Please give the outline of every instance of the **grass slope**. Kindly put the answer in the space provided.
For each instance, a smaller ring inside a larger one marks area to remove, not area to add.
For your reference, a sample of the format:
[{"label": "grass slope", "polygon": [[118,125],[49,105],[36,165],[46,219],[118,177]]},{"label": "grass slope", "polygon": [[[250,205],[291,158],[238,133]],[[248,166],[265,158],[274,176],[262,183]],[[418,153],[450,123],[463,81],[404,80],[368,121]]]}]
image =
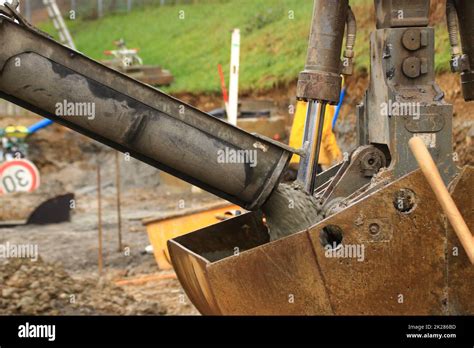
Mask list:
[{"label": "grass slope", "polygon": [[[294,81],[304,65],[307,47],[307,41],[312,12],[312,0],[206,0],[193,5],[155,6],[133,11],[129,14],[114,14],[95,21],[78,20],[67,21],[79,50],[96,59],[104,59],[103,50],[113,49],[113,41],[121,37],[125,39],[129,47],[139,47],[141,56],[146,64],[158,64],[172,71],[175,77],[175,83],[166,90],[170,92],[182,92],[205,93],[218,92],[220,88],[216,64],[222,63],[226,72],[230,59],[230,35],[232,28],[239,27],[242,33],[240,86],[243,91],[263,90],[278,86],[284,86]],[[373,0],[354,0],[352,4],[358,20],[359,30],[356,45],[356,66],[358,70],[366,70],[369,62],[369,45],[368,34],[373,28],[372,12]],[[449,54],[446,29],[436,31],[441,34],[437,39],[437,52],[441,53],[437,62],[437,71],[448,68]],[[56,36],[55,30],[49,22],[39,27]],[[184,19],[179,19],[180,11],[184,11]]]}]

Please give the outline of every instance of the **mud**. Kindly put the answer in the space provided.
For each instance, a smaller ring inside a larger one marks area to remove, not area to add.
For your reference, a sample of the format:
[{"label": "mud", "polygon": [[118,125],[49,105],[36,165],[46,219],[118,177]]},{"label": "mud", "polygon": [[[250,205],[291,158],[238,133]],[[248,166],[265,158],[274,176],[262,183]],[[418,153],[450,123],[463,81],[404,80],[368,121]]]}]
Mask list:
[{"label": "mud", "polygon": [[315,198],[305,193],[297,183],[287,184],[284,183],[279,185],[262,208],[265,215],[267,225],[269,229],[270,239],[272,241],[282,238],[306,229],[320,221],[321,217],[318,214],[317,203]]},{"label": "mud", "polygon": [[46,263],[41,258],[35,262],[25,259],[0,260],[0,313],[18,315],[73,315],[161,315],[167,312],[156,300],[152,301],[146,299],[138,300],[134,297],[104,278],[73,279],[59,263]]},{"label": "mud", "polygon": [[[116,282],[152,275],[161,276],[174,272],[159,270],[153,255],[143,253],[145,247],[150,244],[145,228],[141,222],[141,216],[151,216],[162,209],[178,206],[179,201],[184,200],[187,206],[194,206],[206,199],[208,195],[177,192],[167,192],[171,189],[161,185],[154,190],[137,188],[123,192],[122,219],[122,251],[118,251],[117,230],[117,222],[114,187],[106,187],[103,191],[103,214],[102,218],[103,240],[103,273],[99,275],[98,270],[97,201],[96,192],[76,193],[76,207],[72,212],[72,222],[40,226],[30,225],[0,228],[0,245],[36,245],[41,262],[33,262],[29,260],[2,259],[0,254],[0,315],[20,314],[63,315],[89,314],[100,315],[161,315],[166,311],[166,315],[195,315],[199,314],[186,296],[177,279],[158,279],[140,284],[123,284],[117,290]],[[23,275],[22,270],[8,285],[5,281],[18,272],[7,267],[18,265],[21,260],[21,266],[32,268],[29,279],[30,283],[39,282],[53,285],[46,296],[36,292],[36,287],[29,289],[29,283],[23,282],[14,283],[15,278]],[[60,282],[63,276],[61,269],[67,273],[67,280]],[[69,303],[71,295],[75,295],[75,303]],[[43,276],[43,268],[48,273],[47,277]],[[9,266],[2,261],[10,262]],[[11,294],[15,291],[19,296]]]}]

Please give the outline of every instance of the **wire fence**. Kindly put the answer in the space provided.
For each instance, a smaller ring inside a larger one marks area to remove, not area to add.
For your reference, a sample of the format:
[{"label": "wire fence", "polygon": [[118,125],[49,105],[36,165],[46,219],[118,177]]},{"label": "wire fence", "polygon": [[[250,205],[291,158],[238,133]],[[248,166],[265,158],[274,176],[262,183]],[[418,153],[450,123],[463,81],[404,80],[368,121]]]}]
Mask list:
[{"label": "wire fence", "polygon": [[[73,10],[77,18],[92,19],[103,17],[108,14],[129,12],[136,9],[141,9],[152,6],[162,6],[189,5],[201,3],[221,3],[229,1],[227,0],[56,0],[63,14]],[[44,11],[43,0],[21,0],[21,11],[29,21],[34,16],[36,12]]]}]

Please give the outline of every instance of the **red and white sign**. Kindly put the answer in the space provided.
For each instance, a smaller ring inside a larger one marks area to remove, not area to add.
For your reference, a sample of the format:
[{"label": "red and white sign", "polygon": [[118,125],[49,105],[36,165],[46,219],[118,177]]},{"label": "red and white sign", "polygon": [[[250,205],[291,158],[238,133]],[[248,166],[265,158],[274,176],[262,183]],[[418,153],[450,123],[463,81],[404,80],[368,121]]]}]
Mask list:
[{"label": "red and white sign", "polygon": [[23,159],[13,160],[0,164],[0,194],[5,194],[17,192],[32,192],[39,188],[40,184],[40,176],[37,167],[30,161]]}]

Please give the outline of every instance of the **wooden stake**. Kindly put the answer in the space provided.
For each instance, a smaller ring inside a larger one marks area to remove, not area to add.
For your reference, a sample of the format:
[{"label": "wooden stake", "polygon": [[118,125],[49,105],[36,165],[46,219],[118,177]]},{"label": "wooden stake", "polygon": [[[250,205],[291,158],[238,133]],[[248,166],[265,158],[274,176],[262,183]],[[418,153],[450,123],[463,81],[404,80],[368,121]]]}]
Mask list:
[{"label": "wooden stake", "polygon": [[409,145],[424,175],[436,196],[436,197],[459,239],[471,263],[474,264],[474,238],[469,230],[469,229],[445,185],[435,164],[423,141],[420,137],[414,137],[409,140]]},{"label": "wooden stake", "polygon": [[120,167],[119,156],[119,152],[116,152],[115,160],[116,170],[116,202],[117,212],[118,234],[118,252],[122,252],[123,248],[122,243],[122,236],[121,213],[121,176]]},{"label": "wooden stake", "polygon": [[102,220],[101,197],[101,171],[100,166],[101,165],[97,164],[97,195],[98,217],[98,266],[99,274],[102,274],[103,268],[103,254],[102,233]]}]

